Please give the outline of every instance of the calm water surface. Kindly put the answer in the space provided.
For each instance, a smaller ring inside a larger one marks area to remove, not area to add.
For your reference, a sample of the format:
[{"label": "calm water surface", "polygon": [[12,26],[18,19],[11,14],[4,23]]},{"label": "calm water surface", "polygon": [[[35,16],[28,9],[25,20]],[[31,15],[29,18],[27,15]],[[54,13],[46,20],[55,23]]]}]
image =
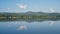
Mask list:
[{"label": "calm water surface", "polygon": [[60,34],[60,21],[49,21],[37,22],[32,22],[20,21],[10,21],[8,22],[0,22],[0,34]]}]

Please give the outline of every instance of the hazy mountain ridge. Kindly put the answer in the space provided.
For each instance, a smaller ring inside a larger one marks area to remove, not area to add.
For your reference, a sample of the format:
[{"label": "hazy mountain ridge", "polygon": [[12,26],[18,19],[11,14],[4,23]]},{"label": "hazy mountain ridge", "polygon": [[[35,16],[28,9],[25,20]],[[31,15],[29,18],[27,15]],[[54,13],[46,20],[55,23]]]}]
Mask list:
[{"label": "hazy mountain ridge", "polygon": [[5,14],[9,15],[13,14],[20,15],[60,15],[60,13],[50,13],[38,12],[32,12],[31,10],[31,12],[19,13],[12,13],[4,12],[0,12],[0,14]]}]

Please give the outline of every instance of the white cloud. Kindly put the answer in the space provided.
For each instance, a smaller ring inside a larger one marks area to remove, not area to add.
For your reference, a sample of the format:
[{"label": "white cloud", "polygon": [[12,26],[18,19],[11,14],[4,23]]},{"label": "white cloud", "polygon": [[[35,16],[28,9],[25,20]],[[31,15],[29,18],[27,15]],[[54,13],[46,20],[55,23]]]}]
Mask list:
[{"label": "white cloud", "polygon": [[55,12],[52,8],[49,8],[49,11],[50,13]]},{"label": "white cloud", "polygon": [[26,9],[27,7],[27,5],[25,4],[17,4],[18,7],[22,9]]},{"label": "white cloud", "polygon": [[25,25],[21,26],[19,26],[18,30],[23,30],[27,29],[27,26]]},{"label": "white cloud", "polygon": [[6,8],[9,10],[11,8]]},{"label": "white cloud", "polygon": [[4,11],[7,12],[9,11]]}]

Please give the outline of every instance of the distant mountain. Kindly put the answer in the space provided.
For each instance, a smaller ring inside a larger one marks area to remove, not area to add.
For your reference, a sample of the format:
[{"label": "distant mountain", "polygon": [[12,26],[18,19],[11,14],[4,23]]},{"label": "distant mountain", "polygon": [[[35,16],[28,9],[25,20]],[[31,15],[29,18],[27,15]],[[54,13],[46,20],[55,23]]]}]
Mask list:
[{"label": "distant mountain", "polygon": [[60,15],[60,13],[47,13],[41,12],[37,12],[27,11],[29,12],[21,13],[10,13],[4,12],[0,12],[0,14],[9,15],[13,15],[11,14],[18,15]]}]

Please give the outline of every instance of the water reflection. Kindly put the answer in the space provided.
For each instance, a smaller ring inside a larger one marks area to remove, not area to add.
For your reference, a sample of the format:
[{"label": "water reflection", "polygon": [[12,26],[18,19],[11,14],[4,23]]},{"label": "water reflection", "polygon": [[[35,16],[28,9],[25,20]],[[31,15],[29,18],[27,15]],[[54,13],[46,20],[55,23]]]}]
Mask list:
[{"label": "water reflection", "polygon": [[17,29],[20,30],[26,30],[27,28],[27,26],[26,25],[22,25]]},{"label": "water reflection", "polygon": [[49,21],[37,22],[36,21],[34,22],[28,23],[30,22],[22,21],[10,21],[8,22],[0,22],[0,33],[5,34],[10,34],[8,33],[13,34],[55,34],[56,32],[56,34],[60,33],[60,21]]}]

